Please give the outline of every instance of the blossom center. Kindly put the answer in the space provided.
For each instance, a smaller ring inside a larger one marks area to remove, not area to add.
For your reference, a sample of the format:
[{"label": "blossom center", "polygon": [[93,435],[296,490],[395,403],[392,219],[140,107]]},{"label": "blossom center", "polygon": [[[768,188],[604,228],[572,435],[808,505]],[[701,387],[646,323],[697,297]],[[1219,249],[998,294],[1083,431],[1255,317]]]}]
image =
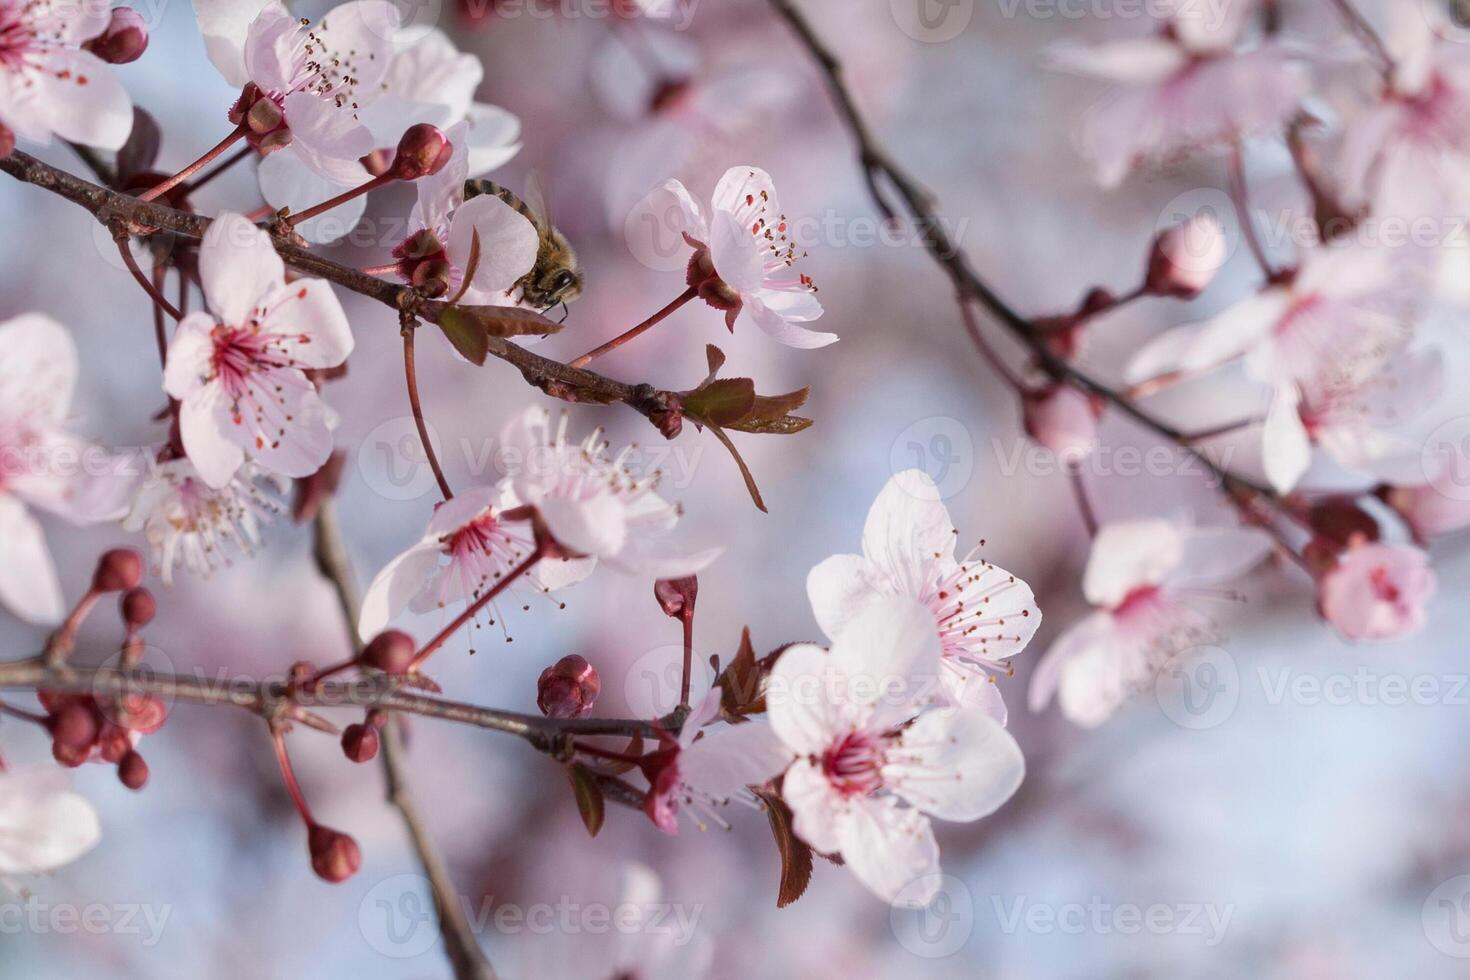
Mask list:
[{"label": "blossom center", "polygon": [[1135,616],[1153,606],[1159,594],[1159,589],[1155,586],[1149,585],[1135,588],[1129,592],[1113,610],[1114,616],[1120,619],[1127,619]]},{"label": "blossom center", "polygon": [[1375,597],[1381,601],[1396,605],[1402,600],[1402,591],[1393,579],[1389,570],[1384,566],[1373,567],[1369,575],[1369,583]]},{"label": "blossom center", "polygon": [[866,796],[882,788],[884,783],[882,772],[884,761],[884,738],[864,731],[853,731],[842,737],[823,754],[821,762],[823,773],[837,792],[844,797]]}]

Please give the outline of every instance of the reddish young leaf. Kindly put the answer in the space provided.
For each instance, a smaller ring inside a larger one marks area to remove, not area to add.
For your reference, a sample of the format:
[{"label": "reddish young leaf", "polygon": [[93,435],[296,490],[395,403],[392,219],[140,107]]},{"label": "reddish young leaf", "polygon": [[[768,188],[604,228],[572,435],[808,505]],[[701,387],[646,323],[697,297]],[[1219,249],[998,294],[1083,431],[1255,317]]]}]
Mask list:
[{"label": "reddish young leaf", "polygon": [[605,805],[604,798],[595,773],[578,763],[573,763],[566,768],[571,782],[579,812],[590,835],[596,837],[602,827],[605,816]]},{"label": "reddish young leaf", "polygon": [[756,795],[765,805],[771,828],[781,856],[782,867],[776,907],[783,908],[798,900],[809,885],[813,868],[813,849],[794,835],[792,827],[793,820],[791,810],[776,792],[755,789]]}]

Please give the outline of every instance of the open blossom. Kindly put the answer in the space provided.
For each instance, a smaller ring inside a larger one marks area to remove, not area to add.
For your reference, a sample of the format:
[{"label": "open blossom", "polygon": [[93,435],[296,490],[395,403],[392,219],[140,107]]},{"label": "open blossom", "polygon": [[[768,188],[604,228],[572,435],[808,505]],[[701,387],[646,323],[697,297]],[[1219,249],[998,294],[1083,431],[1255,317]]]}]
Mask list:
[{"label": "open blossom", "polygon": [[1425,623],[1427,604],[1436,592],[1437,582],[1426,553],[1416,547],[1366,542],[1348,548],[1318,582],[1319,613],[1347,639],[1358,641],[1382,640],[1406,636],[1418,631]]},{"label": "open blossom", "polygon": [[246,461],[221,487],[211,487],[201,478],[190,459],[182,458],[156,464],[139,488],[123,526],[129,531],[142,531],[148,543],[156,572],[166,585],[172,584],[174,571],[181,562],[186,570],[204,576],[229,559],[232,550],[247,555],[260,543],[260,524],[285,508],[278,498],[284,488],[281,479]]},{"label": "open blossom", "polygon": [[828,651],[811,644],[795,644],[779,656],[768,683],[767,702],[771,728],[794,760],[784,776],[781,794],[793,812],[795,833],[819,852],[839,855],[864,885],[885,901],[925,906],[939,889],[939,853],[929,818],[971,822],[994,812],[1017,790],[1024,776],[1024,759],[1013,737],[986,713],[960,708],[922,710],[941,658],[930,612],[909,598],[889,598],[866,605]]},{"label": "open blossom", "polygon": [[692,552],[676,545],[669,537],[679,518],[679,509],[656,493],[657,475],[633,475],[623,466],[625,454],[613,459],[607,455],[608,445],[598,429],[578,444],[567,442],[565,414],[555,426],[547,409],[533,406],[510,421],[501,431],[501,450],[510,473],[509,485],[518,504],[530,506],[545,531],[568,556],[594,558],[631,573],[662,578],[678,578],[702,571],[722,553],[721,547]]},{"label": "open blossom", "polygon": [[42,529],[30,508],[49,512],[76,524],[87,524],[119,517],[132,481],[118,475],[128,471],[103,450],[67,432],[64,427],[77,378],[77,352],[68,331],[58,323],[42,314],[24,314],[0,324],[0,600],[15,614],[31,622],[54,623],[64,614],[64,601]]},{"label": "open blossom", "polygon": [[112,150],[122,147],[132,129],[132,102],[110,65],[81,45],[107,31],[112,18],[107,0],[3,0],[0,4],[0,128],[7,128],[20,138],[48,144],[54,134],[64,139]]},{"label": "open blossom", "polygon": [[1281,386],[1269,409],[1263,428],[1263,458],[1268,479],[1278,492],[1290,492],[1310,467],[1312,445],[1319,445],[1343,467],[1356,472],[1373,474],[1390,481],[1411,480],[1423,473],[1421,445],[1392,431],[1393,426],[1412,420],[1438,400],[1442,388],[1443,360],[1437,347],[1403,354],[1377,373],[1353,385],[1309,387]]},{"label": "open blossom", "polygon": [[1271,548],[1270,537],[1255,529],[1181,528],[1163,519],[1145,519],[1105,524],[1096,534],[1082,584],[1085,599],[1097,609],[1056,638],[1032,677],[1028,700],[1032,711],[1042,710],[1056,693],[1063,714],[1075,724],[1092,728],[1105,722],[1129,696],[1150,686],[1172,659],[1191,648],[1218,641],[1220,633],[1211,618],[1193,607],[1192,600],[1224,596],[1208,587],[1242,575],[1261,560]]},{"label": "open blossom", "polygon": [[180,402],[180,432],[185,450],[206,485],[224,487],[248,457],[273,472],[292,477],[309,476],[328,460],[332,445],[324,404],[306,371],[342,365],[354,345],[346,317],[328,283],[308,278],[286,284],[284,267],[267,234],[240,215],[226,212],[212,222],[199,249],[199,269],[205,296],[213,313],[195,312],[181,320],[170,343],[164,377],[165,390]]},{"label": "open blossom", "polygon": [[1470,132],[1464,123],[1470,116],[1470,54],[1445,15],[1446,9],[1430,4],[1393,4],[1385,5],[1389,27],[1383,38],[1393,60],[1392,73],[1381,97],[1352,113],[1347,119],[1340,156],[1343,188],[1356,199],[1365,200],[1378,215],[1401,219],[1462,213],[1470,204],[1470,187],[1463,176],[1470,165]]},{"label": "open blossom", "polygon": [[[507,484],[470,488],[438,506],[422,539],[392,560],[375,577],[364,597],[358,631],[365,641],[378,634],[406,607],[420,614],[478,598],[524,560],[534,548],[531,524],[527,520],[507,521],[503,514],[514,504]],[[563,558],[539,561],[529,574],[535,583],[545,591],[573,584],[592,572],[593,561]]]},{"label": "open blossom", "polygon": [[1079,136],[1080,146],[1096,167],[1098,180],[1105,186],[1118,186],[1131,170],[1170,162],[1193,151],[1228,146],[1237,139],[1277,129],[1295,113],[1307,86],[1305,73],[1284,48],[1265,41],[1248,50],[1234,50],[1251,3],[1200,4],[1181,1],[1161,32],[1149,37],[1110,41],[1088,46],[1060,45],[1051,50],[1052,67],[1115,84],[1114,90],[1086,114]]},{"label": "open blossom", "polygon": [[[428,291],[457,295],[464,286],[460,302],[468,304],[505,304],[507,291],[535,265],[540,238],[533,223],[494,194],[482,194],[465,201],[464,185],[469,174],[465,122],[454,125],[446,134],[453,148],[451,159],[439,172],[416,181],[417,202],[409,217],[410,236],[393,250],[403,279]],[[479,243],[478,259],[467,287],[464,281],[477,238]]]},{"label": "open blossom", "polygon": [[54,767],[0,771],[0,878],[49,872],[76,860],[97,845],[101,835],[100,821],[94,807],[83,797],[69,789],[69,780],[64,772]]},{"label": "open blossom", "polygon": [[760,329],[779,342],[795,348],[817,348],[836,342],[839,337],[800,326],[821,317],[822,308],[810,277],[793,271],[801,255],[788,233],[788,220],[780,210],[771,176],[755,167],[729,168],[716,185],[708,218],[680,181],[672,179],[646,197],[638,212],[655,215],[660,226],[682,236],[695,250],[688,269],[688,282],[703,300],[725,313],[726,324],[732,332],[740,315],[747,312]]},{"label": "open blossom", "polygon": [[645,809],[653,823],[666,833],[677,833],[680,808],[687,809],[702,829],[706,820],[721,826],[727,825],[716,809],[738,798],[754,804],[754,798],[747,787],[763,783],[783,771],[791,758],[765,721],[754,721],[724,727],[712,733],[702,730],[719,715],[722,689],[716,686],[689,714],[677,739],[665,737],[661,748],[648,756],[644,767],[650,786]]},{"label": "open blossom", "polygon": [[807,587],[816,620],[831,639],[838,639],[867,604],[891,596],[909,596],[929,611],[941,651],[945,689],[957,703],[979,708],[1004,725],[1007,710],[993,675],[1010,673],[1009,659],[1022,651],[1040,626],[1041,616],[1030,586],[1005,570],[972,556],[955,560],[956,532],[934,482],[922,470],[907,470],[890,479],[870,508],[863,531],[863,554],[836,555],[819,564],[808,576]]}]

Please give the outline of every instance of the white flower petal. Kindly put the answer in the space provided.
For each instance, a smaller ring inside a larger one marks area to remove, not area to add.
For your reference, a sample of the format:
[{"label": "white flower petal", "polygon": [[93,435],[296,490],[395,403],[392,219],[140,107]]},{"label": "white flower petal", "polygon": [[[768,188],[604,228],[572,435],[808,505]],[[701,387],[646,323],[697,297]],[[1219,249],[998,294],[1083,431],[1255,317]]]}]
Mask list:
[{"label": "white flower petal", "polygon": [[925,713],[903,732],[900,742],[904,762],[885,766],[884,778],[906,801],[940,819],[965,822],[977,820],[995,811],[1015,793],[1024,778],[1025,762],[1016,740],[996,721],[979,712],[961,709],[945,709]]},{"label": "white flower petal", "polygon": [[200,245],[199,267],[203,288],[211,309],[222,322],[230,326],[244,325],[260,298],[284,284],[284,265],[274,248],[269,235],[240,214],[224,211],[210,225]]},{"label": "white flower petal", "polygon": [[1107,523],[1101,528],[1094,539],[1082,583],[1083,594],[1091,604],[1105,608],[1113,608],[1137,588],[1160,585],[1179,563],[1183,554],[1183,539],[1177,527],[1165,519],[1142,519]]},{"label": "white flower petal", "polygon": [[23,503],[12,494],[0,492],[0,600],[16,615],[29,622],[46,625],[57,623],[65,616],[65,604],[55,568],[40,525],[28,511]]}]

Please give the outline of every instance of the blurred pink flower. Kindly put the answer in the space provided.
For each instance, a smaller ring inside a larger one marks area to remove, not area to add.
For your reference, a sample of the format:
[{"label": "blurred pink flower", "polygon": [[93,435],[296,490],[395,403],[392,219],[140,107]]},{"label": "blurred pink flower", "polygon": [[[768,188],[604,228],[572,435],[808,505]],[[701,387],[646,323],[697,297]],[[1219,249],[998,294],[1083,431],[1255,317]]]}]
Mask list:
[{"label": "blurred pink flower", "polygon": [[325,408],[306,370],[340,366],[353,348],[353,338],[344,313],[328,282],[309,278],[286,284],[283,264],[268,235],[241,215],[225,212],[212,222],[199,248],[199,268],[203,289],[213,313],[195,312],[182,319],[170,342],[164,376],[164,389],[180,402],[179,425],[184,448],[203,481],[215,489],[226,485],[248,456],[269,470],[291,477],[307,477],[328,460],[332,446]]},{"label": "blurred pink flower", "polygon": [[31,875],[52,871],[79,858],[97,845],[101,835],[100,821],[91,803],[70,789],[67,774],[53,767],[10,771],[0,769],[0,876]]},{"label": "blurred pink flower", "polygon": [[1357,641],[1390,639],[1410,635],[1424,626],[1427,604],[1436,592],[1437,581],[1426,553],[1417,547],[1376,543],[1363,543],[1347,549],[1321,578],[1318,585],[1319,613],[1347,639]]},{"label": "blurred pink flower", "polygon": [[1194,16],[1177,13],[1157,35],[1088,45],[1064,44],[1053,47],[1049,63],[1054,68],[1113,83],[1114,90],[1087,113],[1078,136],[1082,148],[1096,165],[1098,179],[1104,186],[1118,186],[1132,169],[1167,163],[1197,150],[1227,146],[1240,138],[1278,129],[1295,113],[1306,89],[1306,75],[1287,50],[1266,41],[1242,51],[1233,50],[1251,4],[1183,4]]},{"label": "blurred pink flower", "polygon": [[62,4],[40,0],[11,0],[0,7],[0,123],[20,138],[48,144],[53,136],[114,151],[124,145],[133,124],[132,100],[111,67],[95,54],[80,48],[82,44],[106,32],[112,19],[108,0],[78,0]]},{"label": "blurred pink flower", "polygon": [[816,620],[830,639],[838,640],[866,605],[885,597],[904,596],[914,599],[931,613],[930,629],[939,639],[944,687],[955,703],[982,710],[1003,725],[1008,712],[993,675],[1010,673],[1009,659],[1022,651],[1040,626],[1041,615],[1030,587],[1011,573],[979,559],[955,560],[956,531],[934,482],[921,470],[907,470],[891,478],[877,496],[867,516],[862,539],[863,554],[833,555],[814,568],[808,576],[807,589]]},{"label": "blurred pink flower", "polygon": [[132,479],[117,474],[128,472],[112,454],[65,431],[64,425],[77,381],[77,351],[66,328],[45,315],[31,313],[0,323],[0,601],[26,621],[51,624],[63,618],[64,603],[55,569],[39,523],[27,508],[35,507],[79,525],[118,518],[124,510]]},{"label": "blurred pink flower", "polygon": [[1107,523],[1096,534],[1081,586],[1085,597],[1097,610],[1068,628],[1046,652],[1030,682],[1029,707],[1040,712],[1056,693],[1062,713],[1075,724],[1088,728],[1102,724],[1133,694],[1148,687],[1176,656],[1192,647],[1216,642],[1220,636],[1212,619],[1190,606],[1188,599],[1225,597],[1208,587],[1243,574],[1263,559],[1272,545],[1268,536],[1258,530],[1239,528],[1181,528],[1162,518]]},{"label": "blurred pink flower", "polygon": [[838,341],[837,335],[809,330],[800,324],[818,319],[823,312],[809,277],[791,271],[801,256],[788,236],[787,217],[781,213],[771,178],[763,171],[749,166],[728,169],[714,189],[709,220],[680,181],[672,179],[650,194],[640,207],[640,213],[650,213],[674,223],[670,230],[680,234],[695,250],[689,269],[688,282],[708,304],[725,312],[726,323],[732,333],[738,317],[745,311],[765,333],[786,346],[805,349],[821,347]]},{"label": "blurred pink flower", "polygon": [[985,712],[960,708],[923,711],[927,690],[940,666],[940,645],[929,610],[909,599],[894,597],[866,604],[828,650],[808,643],[788,647],[773,667],[767,694],[770,725],[794,760],[783,778],[782,795],[793,811],[795,833],[821,853],[840,854],[857,879],[883,900],[904,905],[925,906],[939,889],[939,853],[929,818],[969,822],[992,813],[1014,794],[1024,776],[1024,761],[1016,741]]}]

